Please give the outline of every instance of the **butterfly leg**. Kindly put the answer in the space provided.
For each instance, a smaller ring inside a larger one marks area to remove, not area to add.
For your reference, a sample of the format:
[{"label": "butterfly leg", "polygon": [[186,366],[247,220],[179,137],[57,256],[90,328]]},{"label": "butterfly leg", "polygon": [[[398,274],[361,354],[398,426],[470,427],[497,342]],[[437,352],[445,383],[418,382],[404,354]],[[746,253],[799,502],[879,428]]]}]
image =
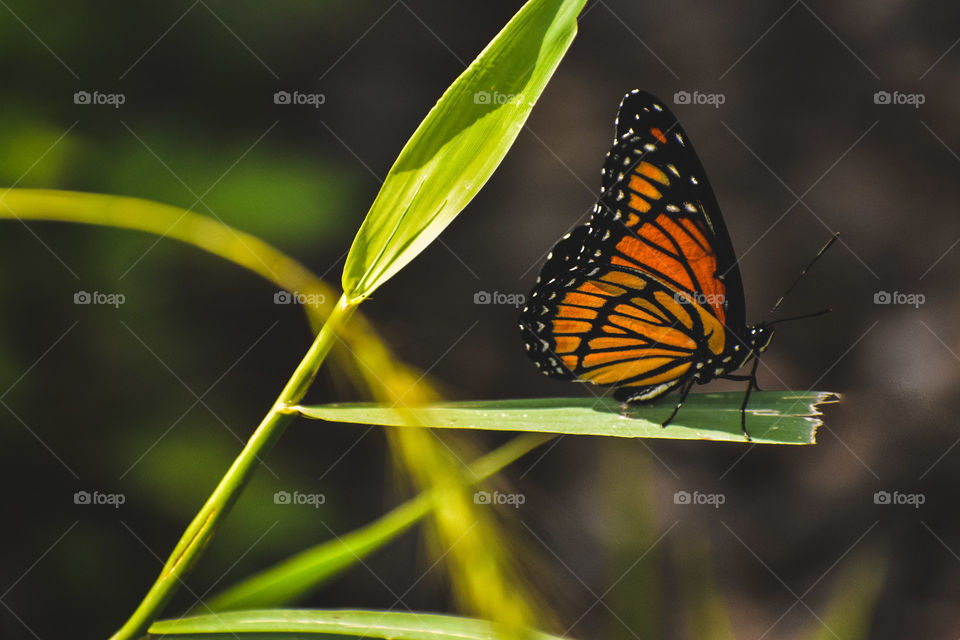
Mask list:
[{"label": "butterfly leg", "polygon": [[661,428],[665,428],[671,423],[686,399],[689,392],[692,387],[695,380],[692,377],[684,386],[681,391],[681,397],[668,418],[661,424]]},{"label": "butterfly leg", "polygon": [[746,409],[752,389],[755,388],[759,389],[756,384],[756,374],[759,362],[759,359],[755,359],[750,376],[745,376],[744,378],[751,380],[749,381],[740,409],[741,415],[741,426],[743,435],[748,442],[752,441],[752,440],[746,428]]}]

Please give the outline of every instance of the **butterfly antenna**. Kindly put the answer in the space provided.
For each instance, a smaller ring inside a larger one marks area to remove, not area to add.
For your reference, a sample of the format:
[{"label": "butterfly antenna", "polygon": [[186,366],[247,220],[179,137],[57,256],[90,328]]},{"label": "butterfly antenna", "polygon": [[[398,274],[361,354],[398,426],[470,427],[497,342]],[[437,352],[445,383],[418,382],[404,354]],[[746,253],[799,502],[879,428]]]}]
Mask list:
[{"label": "butterfly antenna", "polygon": [[832,309],[826,308],[815,312],[773,320],[767,323],[770,326],[785,322],[809,318],[820,316],[832,312]]},{"label": "butterfly antenna", "polygon": [[[839,233],[835,233],[832,237],[817,253],[813,258],[803,269],[797,277],[789,286],[784,293],[770,310],[769,314],[772,315],[780,306],[790,293],[822,255],[835,243],[839,236]],[[811,315],[820,315],[830,310],[824,310]],[[809,316],[801,316],[804,317],[811,317]]]}]

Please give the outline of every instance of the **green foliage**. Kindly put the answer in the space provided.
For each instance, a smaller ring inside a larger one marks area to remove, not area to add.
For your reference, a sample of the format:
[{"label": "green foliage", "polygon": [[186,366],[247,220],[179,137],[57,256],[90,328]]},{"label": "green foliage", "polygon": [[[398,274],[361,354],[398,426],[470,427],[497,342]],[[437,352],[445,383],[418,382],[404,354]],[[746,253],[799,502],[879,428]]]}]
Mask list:
[{"label": "green foliage", "polygon": [[509,150],[545,86],[576,34],[576,19],[586,0],[530,0],[446,91],[408,141],[387,176],[349,252],[342,276],[343,292],[352,303],[363,300],[428,246],[480,190]]},{"label": "green foliage", "polygon": [[[554,636],[527,630],[532,623],[546,626],[510,564],[509,543],[500,537],[493,516],[479,514],[465,491],[556,434],[740,441],[740,393],[693,395],[668,429],[660,428],[676,399],[630,408],[626,417],[611,399],[543,399],[429,404],[423,407],[395,409],[401,398],[414,405],[433,394],[422,375],[403,366],[353,312],[360,303],[425,249],[476,195],[505,156],[572,41],[585,0],[530,0],[446,91],[400,152],[353,243],[342,276],[344,293],[335,307],[336,294],[324,282],[253,234],[244,233],[206,215],[136,198],[49,190],[11,189],[0,195],[0,217],[69,221],[139,230],[189,243],[262,275],[279,287],[322,294],[327,303],[307,312],[320,332],[283,390],[181,538],[150,591],[114,639],[127,640],[149,634],[196,638],[233,637],[281,638],[336,635],[413,640],[487,640],[514,633],[538,640],[554,640]],[[406,427],[391,441],[423,493],[364,527],[314,546],[228,589],[210,602],[211,610],[228,612],[154,623],[208,544],[264,456],[296,415],[330,421]],[[491,619],[378,611],[228,610],[290,604],[387,544],[430,513],[447,547],[457,601]],[[315,245],[319,231],[335,243],[341,218],[314,216],[313,203],[337,210],[350,205],[339,176],[328,167],[308,169],[269,157],[221,176],[227,152],[191,157],[182,150],[163,149],[162,155],[187,158],[177,169],[204,184],[192,186],[200,194],[212,182],[220,181],[205,202],[216,210],[227,210],[255,232]],[[763,392],[752,395],[747,426],[757,443],[811,444],[820,423],[817,406],[834,398],[826,392]],[[374,396],[394,403],[298,406],[331,348],[347,344]],[[450,461],[457,453],[443,448],[425,427],[534,432],[518,437],[464,469]],[[845,582],[837,601],[840,613],[830,618],[850,637],[865,637],[867,615],[879,588],[881,574],[860,572]],[[0,162],[0,176],[14,183],[39,147],[50,147],[59,135],[55,129],[33,126],[8,141],[7,161]],[[152,155],[136,147],[140,159],[115,172],[111,186],[122,192],[140,186],[156,169]],[[30,181],[57,182],[75,146],[66,142],[47,157]],[[703,628],[724,617],[708,585],[696,610]],[[182,474],[175,463],[162,471],[144,470],[151,479],[174,473],[185,488],[206,476]],[[173,176],[159,195],[183,202],[195,199]],[[654,569],[640,577],[640,591],[653,593],[658,573]],[[195,458],[196,446],[182,449],[172,460]],[[284,211],[283,225],[261,212]],[[643,623],[652,629],[662,623],[652,617]]]},{"label": "green foliage", "polygon": [[[404,147],[387,176],[350,249],[342,275],[343,299],[346,305],[357,305],[425,249],[477,194],[509,150],[543,90],[576,34],[576,19],[586,0],[529,0],[446,91]],[[446,486],[443,509],[435,509],[431,539],[436,550],[451,549],[446,561],[454,576],[453,590],[457,602],[478,614],[499,622],[508,634],[516,635],[535,621],[535,604],[505,545],[491,545],[499,529],[494,519],[476,508],[461,480],[457,454],[439,448],[431,436],[419,430],[395,434],[393,447],[414,480],[420,486]],[[406,404],[421,404],[425,397],[414,398],[388,390],[377,395],[394,406],[399,399],[406,398]],[[406,426],[422,426],[413,412],[399,411],[399,421]]]},{"label": "green foliage", "polygon": [[[333,346],[337,343],[359,303],[424,249],[479,191],[511,146],[530,111],[576,33],[576,17],[586,0],[530,0],[440,99],[400,154],[354,241],[343,272],[344,292],[311,346],[242,451],[183,534],[150,591],[113,639],[127,640],[140,634],[168,603],[182,577],[194,565],[251,476],[261,455],[271,448],[296,413],[290,408],[301,400]],[[528,623],[528,608],[521,603],[526,597],[506,575],[508,567],[500,554],[489,551],[481,581],[461,570],[465,590],[481,612],[503,620],[511,631],[517,631]],[[459,472],[450,462],[451,455],[437,451],[432,439],[422,440],[414,448],[406,447],[432,462],[417,481],[459,483]],[[471,517],[472,505],[465,500],[462,488],[450,488],[438,529],[447,537],[459,535]],[[497,529],[490,522],[474,535],[474,545]],[[37,207],[36,197],[57,198],[53,194],[28,194],[27,205]],[[64,208],[71,208],[74,197],[65,196]],[[511,99],[501,103],[499,94],[509,94]],[[413,443],[406,437],[398,439],[400,445]]]},{"label": "green foliage", "polygon": [[[293,610],[272,609],[244,611],[156,622],[150,629],[151,636],[173,636],[187,638],[215,638],[228,634],[232,637],[266,639],[270,638],[285,639],[328,635],[406,640],[495,640],[500,637],[498,629],[488,621],[444,615],[382,611],[322,610]],[[526,636],[532,640],[556,640],[555,636],[532,631]]]},{"label": "green foliage", "polygon": [[[666,429],[660,426],[675,406],[676,399],[668,397],[650,404],[630,406],[626,416],[621,414],[621,404],[611,399],[581,398],[558,398],[438,403],[419,409],[416,414],[424,426],[442,428],[523,431],[580,435],[733,441],[742,441],[740,405],[743,393],[691,394],[671,424]],[[769,391],[752,393],[747,414],[747,428],[755,443],[790,444],[813,444],[820,423],[818,405],[833,401],[836,395],[826,392]],[[303,416],[329,421],[397,426],[406,425],[405,413],[390,407],[368,403],[337,403],[296,408]]]},{"label": "green foliage", "polygon": [[[393,540],[443,502],[440,491],[423,493],[399,506],[370,524],[306,550],[237,584],[212,598],[204,605],[204,609],[216,612],[246,608],[284,605],[297,602],[307,594]],[[532,449],[551,438],[539,435],[524,435],[516,438],[477,460],[470,466],[474,482],[488,478]]]}]

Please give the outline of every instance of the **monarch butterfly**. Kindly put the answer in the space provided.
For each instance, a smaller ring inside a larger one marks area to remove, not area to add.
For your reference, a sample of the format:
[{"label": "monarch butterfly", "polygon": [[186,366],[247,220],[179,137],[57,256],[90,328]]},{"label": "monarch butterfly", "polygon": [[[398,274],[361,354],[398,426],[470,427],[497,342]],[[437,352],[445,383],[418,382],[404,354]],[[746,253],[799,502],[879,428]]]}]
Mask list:
[{"label": "monarch butterfly", "polygon": [[[625,404],[650,401],[678,388],[681,399],[662,426],[670,424],[694,383],[704,384],[716,378],[749,381],[741,408],[741,428],[748,441],[745,413],[751,389],[757,389],[758,357],[771,342],[775,321],[746,326],[742,280],[733,247],[708,179],[685,131],[663,103],[649,94],[635,90],[623,97],[616,121],[616,137],[603,165],[601,194],[589,221],[570,232],[552,249],[520,317],[520,327],[528,356],[546,376],[615,387],[614,397]],[[753,360],[749,375],[733,374]],[[836,236],[815,256],[814,261],[832,244]]]}]

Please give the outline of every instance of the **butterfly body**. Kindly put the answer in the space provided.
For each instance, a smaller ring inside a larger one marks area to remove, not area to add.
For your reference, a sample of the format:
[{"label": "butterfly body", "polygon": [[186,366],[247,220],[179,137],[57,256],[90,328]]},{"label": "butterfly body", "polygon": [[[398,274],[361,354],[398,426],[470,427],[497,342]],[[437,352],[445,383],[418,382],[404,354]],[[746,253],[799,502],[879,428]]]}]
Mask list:
[{"label": "butterfly body", "polygon": [[667,108],[651,95],[634,90],[621,101],[614,143],[604,162],[601,194],[589,221],[570,232],[551,251],[519,321],[527,353],[542,372],[552,377],[615,387],[615,397],[624,402],[646,402],[679,388],[685,397],[693,383],[705,383],[717,378],[748,379],[755,388],[756,359],[750,377],[732,374],[765,350],[773,334],[771,325],[746,326],[742,283],[735,254],[706,174],[683,129]]}]

